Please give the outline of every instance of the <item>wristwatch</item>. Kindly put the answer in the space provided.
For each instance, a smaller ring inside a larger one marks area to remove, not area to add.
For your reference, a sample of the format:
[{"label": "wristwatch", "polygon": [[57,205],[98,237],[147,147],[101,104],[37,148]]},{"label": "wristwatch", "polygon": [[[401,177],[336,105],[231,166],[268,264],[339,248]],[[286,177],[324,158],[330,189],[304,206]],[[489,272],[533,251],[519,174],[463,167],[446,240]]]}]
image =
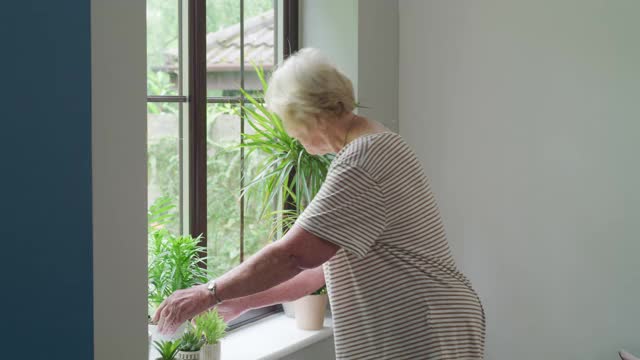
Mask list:
[{"label": "wristwatch", "polygon": [[216,301],[216,305],[221,303],[223,302],[218,296],[216,292],[216,284],[215,280],[211,280],[207,285],[207,289],[209,290],[214,297]]}]

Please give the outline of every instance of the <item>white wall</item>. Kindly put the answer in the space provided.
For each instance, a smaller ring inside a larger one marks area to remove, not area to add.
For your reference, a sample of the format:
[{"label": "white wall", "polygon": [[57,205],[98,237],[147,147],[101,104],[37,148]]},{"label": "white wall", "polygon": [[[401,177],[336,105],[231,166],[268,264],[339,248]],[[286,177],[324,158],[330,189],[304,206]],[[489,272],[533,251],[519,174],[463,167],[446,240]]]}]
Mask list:
[{"label": "white wall", "polygon": [[301,47],[314,47],[319,49],[335,63],[352,81],[357,95],[358,73],[358,0],[300,0],[300,18],[299,31]]},{"label": "white wall", "polygon": [[147,359],[147,327],[145,317],[147,313],[146,210],[146,2],[142,0],[91,0],[92,67],[93,207],[94,230],[93,234],[94,266],[94,360],[131,359]]},{"label": "white wall", "polygon": [[392,130],[398,130],[398,0],[300,0],[300,31],[301,47],[317,47],[332,60],[353,82],[356,98],[365,108],[358,109],[359,114],[379,121]]},{"label": "white wall", "polygon": [[358,114],[380,121],[394,131],[398,131],[398,0],[360,0],[358,4],[358,101],[367,108],[360,108]]},{"label": "white wall", "polygon": [[640,151],[640,45],[638,41],[640,0],[448,0],[400,0],[400,132],[417,151],[432,181],[455,254],[462,270],[468,274],[484,301],[488,324],[487,359],[615,359],[615,351],[623,346],[640,354],[640,168],[638,158]]}]

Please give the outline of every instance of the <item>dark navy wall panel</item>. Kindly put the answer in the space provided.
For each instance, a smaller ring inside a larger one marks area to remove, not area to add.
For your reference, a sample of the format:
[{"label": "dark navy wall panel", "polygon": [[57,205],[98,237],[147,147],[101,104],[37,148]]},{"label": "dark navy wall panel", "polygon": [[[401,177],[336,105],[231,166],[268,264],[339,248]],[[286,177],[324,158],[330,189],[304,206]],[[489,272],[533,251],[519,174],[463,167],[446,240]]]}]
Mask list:
[{"label": "dark navy wall panel", "polygon": [[0,293],[2,358],[57,359],[93,359],[92,284],[92,207],[91,184],[91,83],[90,0],[39,1],[4,1],[0,13],[0,132],[0,187],[2,195],[0,202]]}]

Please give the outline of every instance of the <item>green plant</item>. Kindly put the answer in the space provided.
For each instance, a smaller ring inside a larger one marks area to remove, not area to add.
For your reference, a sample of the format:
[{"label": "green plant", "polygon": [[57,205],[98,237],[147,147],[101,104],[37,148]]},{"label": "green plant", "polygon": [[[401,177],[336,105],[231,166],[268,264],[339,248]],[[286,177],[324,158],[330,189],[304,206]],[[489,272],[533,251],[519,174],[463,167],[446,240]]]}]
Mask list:
[{"label": "green plant", "polygon": [[327,292],[326,285],[324,285],[319,289],[310,294],[313,295],[320,295],[327,294]]},{"label": "green plant", "polygon": [[148,232],[151,234],[159,230],[166,230],[172,232],[175,220],[178,220],[178,214],[174,200],[167,196],[162,196],[157,198],[148,210]]},{"label": "green plant", "polygon": [[[243,109],[247,114],[247,122],[254,133],[244,132],[242,136],[244,141],[240,146],[247,150],[246,158],[250,158],[255,153],[262,153],[263,159],[257,167],[257,174],[249,180],[243,191],[249,197],[259,192],[262,197],[259,202],[261,214],[276,215],[280,220],[275,223],[275,228],[286,228],[290,226],[318,192],[325,178],[333,156],[327,155],[318,156],[309,154],[297,140],[288,135],[279,116],[268,110],[266,106],[245,90],[240,90],[250,103],[243,105]],[[255,70],[262,85],[265,94],[267,89],[263,67],[255,66]],[[280,202],[275,211],[267,211],[273,207],[274,200]],[[290,202],[289,209],[285,209],[284,202]]]},{"label": "green plant", "polygon": [[178,142],[177,138],[165,137],[148,145],[148,161],[149,187],[157,190],[161,195],[152,203],[149,211],[153,211],[152,207],[159,203],[162,206],[172,205],[172,208],[167,211],[172,216],[166,220],[161,224],[175,232],[179,232],[180,220],[177,208],[179,204],[181,183],[180,176],[180,160],[178,148]]},{"label": "green plant", "polygon": [[[262,154],[264,160],[258,165],[256,175],[250,180],[243,190],[247,195],[261,193],[260,205],[262,214],[267,214],[275,220],[272,230],[272,234],[277,231],[290,228],[304,209],[318,192],[326,177],[333,155],[318,156],[309,154],[297,140],[288,135],[285,130],[281,119],[253,96],[246,91],[240,90],[250,103],[242,107],[247,114],[247,122],[255,134],[246,133],[242,134],[244,142],[241,146],[247,149],[247,158],[256,153]],[[258,66],[253,66],[262,84],[264,94],[267,90],[267,85],[263,68]],[[326,294],[326,287],[324,286],[311,294]],[[266,211],[273,207],[274,199],[279,202],[275,211]],[[289,202],[289,209],[285,209],[285,202]]]},{"label": "green plant", "polygon": [[207,281],[208,274],[201,264],[206,264],[207,258],[200,255],[205,252],[205,248],[199,245],[201,237],[195,238],[188,235],[176,236],[165,229],[159,228],[150,233],[149,246],[149,302],[153,305],[158,305],[176,290],[185,289]]},{"label": "green plant", "polygon": [[181,342],[178,340],[174,341],[154,341],[154,347],[160,355],[162,360],[173,360],[180,349]]},{"label": "green plant", "polygon": [[180,351],[191,352],[199,351],[204,343],[203,339],[192,327],[186,332],[184,333],[181,339],[181,344]]},{"label": "green plant", "polygon": [[215,308],[212,310],[204,313],[195,318],[195,330],[198,335],[203,337],[206,344],[216,344],[225,334],[227,326],[222,317],[218,313]]}]

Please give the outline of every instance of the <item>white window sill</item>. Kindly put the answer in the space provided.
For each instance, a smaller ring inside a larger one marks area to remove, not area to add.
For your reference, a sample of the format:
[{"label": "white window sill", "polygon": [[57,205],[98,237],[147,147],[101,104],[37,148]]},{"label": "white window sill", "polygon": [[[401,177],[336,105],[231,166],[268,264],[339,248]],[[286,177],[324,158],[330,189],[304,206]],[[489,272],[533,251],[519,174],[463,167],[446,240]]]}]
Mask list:
[{"label": "white window sill", "polygon": [[296,327],[295,319],[287,317],[282,313],[278,313],[260,320],[252,324],[229,333],[226,337],[222,339],[221,350],[222,360],[272,360],[279,359],[333,335],[331,317],[325,317],[324,329],[314,331],[301,330]]},{"label": "white window sill", "polygon": [[[332,320],[330,316],[325,317],[324,328],[316,331],[299,330],[296,325],[295,319],[287,317],[284,313],[277,313],[236,330],[229,333],[221,340],[221,360],[276,360],[300,350],[308,346],[332,336]],[[150,353],[150,359],[155,359],[156,353],[154,349]]]}]

